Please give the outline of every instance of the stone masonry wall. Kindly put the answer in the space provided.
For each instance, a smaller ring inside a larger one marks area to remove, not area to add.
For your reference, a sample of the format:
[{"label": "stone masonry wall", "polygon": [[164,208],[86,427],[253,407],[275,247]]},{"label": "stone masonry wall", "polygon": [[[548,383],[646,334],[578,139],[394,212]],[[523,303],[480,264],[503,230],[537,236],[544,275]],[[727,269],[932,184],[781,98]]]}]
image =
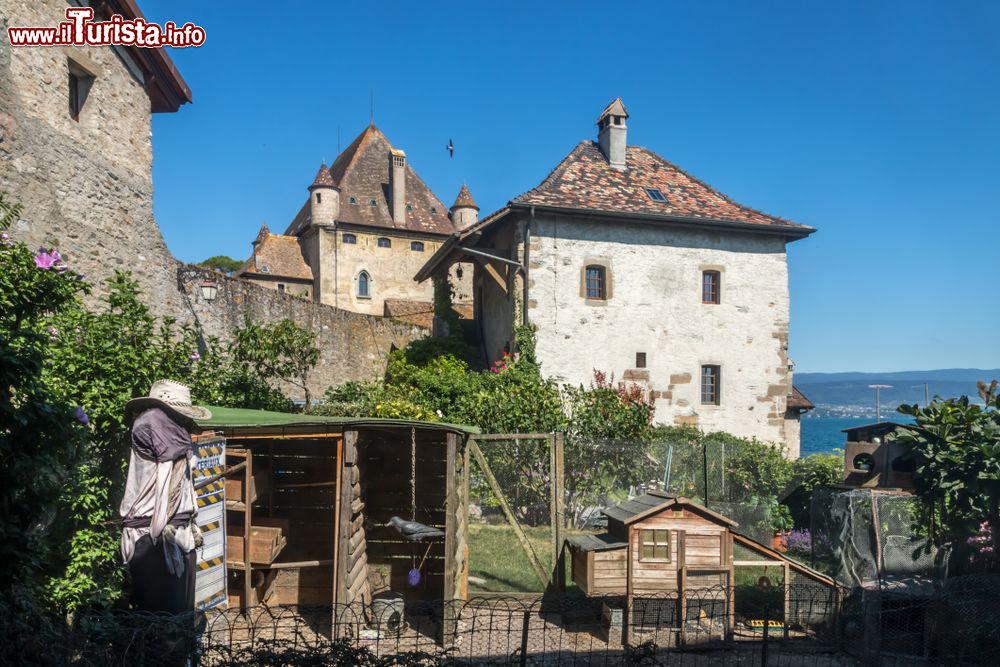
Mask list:
[{"label": "stone masonry wall", "polygon": [[[787,353],[789,302],[784,241],[778,237],[677,229],[651,225],[606,224],[564,217],[538,216],[531,230],[528,318],[538,327],[537,353],[544,372],[573,384],[590,385],[595,369],[647,387],[654,395],[657,422],[695,425],[706,431],[723,431],[773,442],[785,443],[785,403],[791,384]],[[610,298],[602,303],[586,299],[582,290],[584,266],[597,263],[606,266]],[[700,404],[700,369],[703,364],[721,366],[721,406]],[[718,270],[721,274],[721,304],[701,303],[701,271]],[[637,368],[636,353],[646,354],[646,368]]]},{"label": "stone masonry wall", "polygon": [[[0,0],[0,135],[0,190],[9,192],[13,201],[24,205],[24,212],[11,231],[14,236],[34,246],[45,244],[57,247],[73,270],[81,271],[95,288],[92,304],[104,294],[103,281],[117,269],[129,269],[140,283],[146,301],[157,316],[171,316],[183,323],[199,323],[205,333],[225,339],[233,328],[243,323],[245,313],[262,322],[288,317],[315,333],[323,357],[311,380],[313,394],[319,396],[326,387],[351,379],[372,379],[381,373],[391,344],[401,346],[427,332],[402,322],[342,311],[248,283],[217,276],[219,296],[211,305],[202,301],[199,286],[202,272],[186,272],[168,249],[153,215],[151,112],[140,74],[125,52],[106,47],[11,48],[6,38],[6,26],[51,26],[64,19],[65,0]],[[97,74],[78,122],[70,117],[68,98],[69,59]]]}]

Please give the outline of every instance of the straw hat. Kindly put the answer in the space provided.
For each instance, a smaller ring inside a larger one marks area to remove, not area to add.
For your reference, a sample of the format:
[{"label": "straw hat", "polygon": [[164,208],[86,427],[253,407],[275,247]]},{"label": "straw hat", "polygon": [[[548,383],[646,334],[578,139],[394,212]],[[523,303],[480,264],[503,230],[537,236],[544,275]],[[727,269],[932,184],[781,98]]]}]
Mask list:
[{"label": "straw hat", "polygon": [[182,421],[205,420],[211,418],[212,414],[207,408],[192,405],[190,388],[180,383],[170,380],[157,380],[152,386],[147,397],[143,397],[130,400],[125,407],[126,422],[131,423],[137,414],[143,410],[151,408],[160,408],[172,417],[178,418]]}]

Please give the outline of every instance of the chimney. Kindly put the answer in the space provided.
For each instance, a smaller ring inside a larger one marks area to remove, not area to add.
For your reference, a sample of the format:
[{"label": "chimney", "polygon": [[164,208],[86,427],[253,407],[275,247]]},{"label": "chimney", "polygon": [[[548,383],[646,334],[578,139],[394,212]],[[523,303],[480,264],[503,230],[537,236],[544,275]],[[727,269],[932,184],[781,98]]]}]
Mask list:
[{"label": "chimney", "polygon": [[464,183],[457,197],[451,208],[452,222],[456,230],[461,231],[477,223],[479,208],[474,201],[468,188]]},{"label": "chimney", "polygon": [[391,211],[394,224],[399,225],[406,225],[406,195],[405,186],[406,156],[402,150],[390,149],[391,169],[390,180],[391,198]]},{"label": "chimney", "polygon": [[598,137],[599,146],[612,168],[623,171],[627,169],[626,160],[626,142],[627,128],[626,121],[628,113],[622,102],[621,98],[616,98],[602,112],[597,122],[599,130]]}]

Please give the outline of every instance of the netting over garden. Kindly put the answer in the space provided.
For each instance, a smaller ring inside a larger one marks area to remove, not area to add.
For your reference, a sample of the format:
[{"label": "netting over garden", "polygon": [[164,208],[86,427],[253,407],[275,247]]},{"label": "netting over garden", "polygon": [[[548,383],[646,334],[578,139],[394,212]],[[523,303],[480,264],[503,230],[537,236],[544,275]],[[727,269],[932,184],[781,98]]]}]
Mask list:
[{"label": "netting over garden", "polygon": [[929,525],[922,520],[917,497],[872,489],[851,489],[822,488],[815,491],[811,507],[812,523],[812,557],[814,566],[829,573],[847,587],[877,588],[920,594],[946,575],[947,551],[932,545]]}]

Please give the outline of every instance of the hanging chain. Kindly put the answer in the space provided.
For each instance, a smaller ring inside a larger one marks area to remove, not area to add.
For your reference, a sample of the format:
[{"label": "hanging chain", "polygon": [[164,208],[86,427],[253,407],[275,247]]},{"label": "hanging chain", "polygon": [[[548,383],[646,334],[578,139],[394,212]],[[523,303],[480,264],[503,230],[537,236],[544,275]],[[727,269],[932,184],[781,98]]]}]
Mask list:
[{"label": "hanging chain", "polygon": [[411,478],[410,482],[411,488],[411,520],[416,521],[416,449],[415,428],[411,428]]}]

